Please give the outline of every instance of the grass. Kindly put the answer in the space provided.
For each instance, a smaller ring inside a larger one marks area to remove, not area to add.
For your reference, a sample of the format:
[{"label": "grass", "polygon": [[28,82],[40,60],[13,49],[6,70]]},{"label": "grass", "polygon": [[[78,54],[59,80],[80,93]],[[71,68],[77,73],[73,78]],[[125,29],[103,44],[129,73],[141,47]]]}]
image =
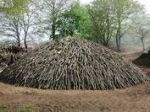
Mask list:
[{"label": "grass", "polygon": [[7,109],[8,108],[4,106],[0,106],[0,112],[8,112]]},{"label": "grass", "polygon": [[[34,107],[28,106],[23,106],[21,107],[16,107],[18,108],[13,111],[14,112],[35,112],[33,108]],[[8,107],[4,106],[0,106],[0,112],[10,112],[10,109]]]},{"label": "grass", "polygon": [[21,107],[17,108],[16,112],[33,112],[33,108],[29,106],[25,106],[27,107]]}]

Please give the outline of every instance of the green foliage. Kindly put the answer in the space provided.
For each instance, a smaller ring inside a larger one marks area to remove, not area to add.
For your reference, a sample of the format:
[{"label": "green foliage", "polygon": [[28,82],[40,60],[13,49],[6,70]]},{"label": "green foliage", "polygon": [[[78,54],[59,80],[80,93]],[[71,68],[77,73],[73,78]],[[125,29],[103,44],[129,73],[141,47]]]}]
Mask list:
[{"label": "green foliage", "polygon": [[70,12],[69,10],[69,12],[65,12],[62,16],[62,18],[61,16],[57,22],[57,26],[58,30],[59,31],[61,36],[69,36],[67,35],[73,36],[75,32],[76,28],[76,18],[74,14],[73,16]]},{"label": "green foliage", "polygon": [[90,35],[90,20],[87,8],[83,6],[82,6],[79,4],[75,4],[72,10],[72,12],[75,16],[76,14],[76,17],[78,17],[76,21],[78,21],[76,23],[76,27],[78,32],[81,37],[89,37]]},{"label": "green foliage", "polygon": [[142,11],[142,8],[140,4],[133,0],[113,0],[114,10],[114,15],[116,16],[115,20],[116,18],[116,28],[115,26],[116,32],[115,37],[116,41],[116,45],[119,52],[121,49],[121,40],[124,34],[126,33],[127,29],[129,29],[130,26],[127,21],[131,21],[130,15],[134,15],[134,13],[138,13],[141,9]]},{"label": "green foliage", "polygon": [[121,43],[121,39],[124,35],[128,29],[130,25],[131,21],[130,17],[135,13],[136,13],[141,10],[141,8],[139,4],[136,1],[132,0],[94,0],[90,6],[89,7],[89,11],[91,22],[92,35],[91,39],[97,42],[99,42],[106,46],[108,46],[110,42],[111,39],[115,38],[117,49],[120,50]]},{"label": "green foliage", "polygon": [[25,4],[29,2],[31,0],[14,0],[10,1],[4,2],[4,4],[0,6],[0,12],[3,12],[10,15],[18,15],[24,12],[25,9],[26,11],[25,6]]},{"label": "green foliage", "polygon": [[97,42],[99,42],[106,46],[108,46],[109,43],[111,38],[112,38],[114,32],[115,22],[113,11],[114,10],[112,4],[112,0],[111,1],[105,0],[95,0],[90,6],[89,8],[89,12],[90,16],[93,33],[93,37],[91,39]]},{"label": "green foliage", "polygon": [[81,37],[89,37],[90,33],[90,21],[88,12],[86,7],[82,6],[77,2],[75,2],[72,6],[70,10],[65,12],[62,16],[57,23],[58,27],[58,29],[60,32],[62,36],[66,36],[71,35],[71,36],[75,35],[79,35]]}]

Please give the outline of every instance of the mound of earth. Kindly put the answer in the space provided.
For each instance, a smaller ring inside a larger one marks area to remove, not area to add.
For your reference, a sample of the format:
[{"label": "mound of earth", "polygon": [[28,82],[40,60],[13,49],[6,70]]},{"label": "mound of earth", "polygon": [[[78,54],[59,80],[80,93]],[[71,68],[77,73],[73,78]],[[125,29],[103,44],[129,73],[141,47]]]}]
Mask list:
[{"label": "mound of earth", "polygon": [[146,77],[139,69],[130,63],[126,62],[119,54],[112,51],[100,45],[83,39],[75,38],[65,38],[60,40],[45,44],[41,48],[36,50],[32,53],[26,56],[22,59],[11,65],[3,71],[0,75],[0,81],[11,84],[30,87],[46,89],[61,90],[75,90],[79,89],[88,90],[106,90],[118,88],[123,88],[133,86],[145,82]]},{"label": "mound of earth", "polygon": [[135,60],[134,59],[133,63],[139,66],[148,67],[150,67],[150,50],[148,53],[144,53],[139,57]]}]

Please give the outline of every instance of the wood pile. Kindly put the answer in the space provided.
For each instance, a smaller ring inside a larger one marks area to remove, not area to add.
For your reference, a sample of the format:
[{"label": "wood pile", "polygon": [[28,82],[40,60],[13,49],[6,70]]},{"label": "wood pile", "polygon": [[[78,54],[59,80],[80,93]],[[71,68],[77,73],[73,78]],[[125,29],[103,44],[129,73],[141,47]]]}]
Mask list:
[{"label": "wood pile", "polygon": [[39,49],[37,49],[23,58],[11,65],[3,71],[0,75],[0,81],[11,84],[14,84],[18,86],[23,86],[37,88],[45,89],[60,90],[107,90],[119,88],[124,88],[132,86],[143,83],[145,81],[146,77],[137,67],[130,63],[124,60],[121,55],[96,43],[88,41],[83,39],[75,38],[68,37],[60,40],[51,42],[44,45]]}]

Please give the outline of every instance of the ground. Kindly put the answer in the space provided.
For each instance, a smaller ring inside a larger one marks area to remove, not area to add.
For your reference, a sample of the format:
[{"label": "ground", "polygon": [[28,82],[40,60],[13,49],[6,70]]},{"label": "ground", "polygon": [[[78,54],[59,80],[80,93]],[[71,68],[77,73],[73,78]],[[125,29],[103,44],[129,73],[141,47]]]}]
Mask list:
[{"label": "ground", "polygon": [[26,88],[16,87],[0,83],[0,112],[150,112],[150,87],[149,89],[150,82],[147,82],[147,83],[126,89],[122,90],[104,91],[59,91],[41,90]]},{"label": "ground", "polygon": [[[149,89],[150,82],[145,82],[147,83],[143,84],[133,87],[125,89],[120,90],[102,91],[62,91],[42,90],[34,89],[23,87],[17,87],[10,85],[0,83],[0,112],[150,112],[150,87]],[[128,54],[127,58],[131,58],[128,60],[132,60],[135,54],[134,55]],[[143,70],[147,73],[148,68],[147,68]]]}]

